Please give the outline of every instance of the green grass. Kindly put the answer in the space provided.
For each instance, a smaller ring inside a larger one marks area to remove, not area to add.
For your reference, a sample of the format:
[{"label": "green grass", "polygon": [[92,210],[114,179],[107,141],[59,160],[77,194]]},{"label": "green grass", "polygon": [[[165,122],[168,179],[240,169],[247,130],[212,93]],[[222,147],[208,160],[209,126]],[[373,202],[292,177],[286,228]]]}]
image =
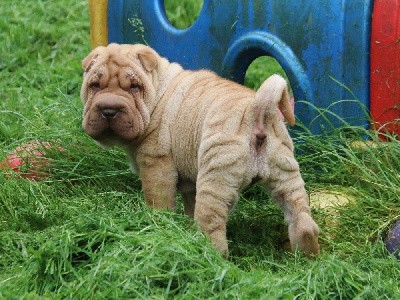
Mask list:
[{"label": "green grass", "polygon": [[165,0],[164,4],[166,11],[167,16],[172,25],[179,29],[186,29],[194,23],[198,16],[200,12],[202,7],[203,1],[195,0],[185,0],[181,1],[171,0]]},{"label": "green grass", "polygon": [[[340,190],[352,195],[356,201],[335,210],[314,209],[313,214],[321,229],[322,256],[310,261],[300,254],[285,253],[282,244],[286,237],[282,213],[263,189],[253,188],[244,193],[228,224],[231,258],[226,260],[213,250],[208,241],[182,213],[182,207],[175,213],[150,211],[145,208],[138,178],[130,173],[124,154],[118,149],[102,150],[81,129],[81,104],[79,98],[81,75],[80,61],[90,49],[87,1],[19,1],[3,0],[0,5],[2,16],[0,20],[0,131],[1,159],[17,146],[31,140],[50,141],[64,148],[62,153],[50,152],[51,174],[44,181],[36,182],[0,173],[0,299],[286,299],[398,299],[400,295],[398,280],[400,276],[399,262],[387,253],[382,238],[389,225],[400,216],[400,143],[389,136],[391,143],[380,143],[363,151],[352,148],[350,144],[364,135],[377,142],[376,134],[350,126],[331,131],[329,135],[314,136],[304,132],[297,133],[295,142],[303,175],[310,193],[316,190]],[[258,85],[260,74],[267,74],[263,63],[248,74],[247,84],[253,87]],[[179,18],[192,18],[182,5]]]}]

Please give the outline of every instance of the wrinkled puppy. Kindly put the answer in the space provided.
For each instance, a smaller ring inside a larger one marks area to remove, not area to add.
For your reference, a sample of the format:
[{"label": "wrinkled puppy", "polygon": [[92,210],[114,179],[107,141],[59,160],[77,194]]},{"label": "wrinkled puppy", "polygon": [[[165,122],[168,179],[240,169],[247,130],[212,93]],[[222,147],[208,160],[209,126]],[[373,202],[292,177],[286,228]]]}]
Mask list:
[{"label": "wrinkled puppy", "polygon": [[293,144],[285,125],[279,114],[279,109],[291,126],[295,122],[289,100],[286,81],[278,75],[272,76],[265,81],[257,92],[222,78],[207,70],[195,71],[183,70],[181,66],[161,57],[152,49],[143,45],[111,45],[94,49],[82,62],[84,74],[81,96],[84,103],[83,128],[91,137],[104,146],[116,145],[124,148],[132,163],[132,167],[140,176],[147,205],[157,209],[174,209],[176,191],[181,191],[186,215],[194,217],[200,227],[210,238],[216,249],[227,256],[226,224],[229,212],[235,205],[241,190],[256,182],[266,186],[283,209],[285,219],[289,226],[289,237],[293,249],[299,249],[309,256],[319,254],[318,227],[311,217],[308,199],[299,170],[299,166],[293,155]]}]

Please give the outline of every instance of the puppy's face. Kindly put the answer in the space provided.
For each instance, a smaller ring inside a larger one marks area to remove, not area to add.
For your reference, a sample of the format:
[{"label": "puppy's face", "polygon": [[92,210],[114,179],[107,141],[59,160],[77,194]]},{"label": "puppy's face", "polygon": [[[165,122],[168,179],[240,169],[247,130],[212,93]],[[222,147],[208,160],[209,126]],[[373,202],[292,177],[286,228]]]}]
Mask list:
[{"label": "puppy's face", "polygon": [[151,109],[154,105],[155,97],[157,65],[159,57],[151,48],[141,45],[120,45],[112,44],[106,47],[96,47],[82,62],[84,73],[83,82],[81,90],[81,98],[84,103],[83,120],[83,128],[90,136],[100,143],[107,146],[116,145],[125,145],[135,141],[145,130],[149,122]]}]

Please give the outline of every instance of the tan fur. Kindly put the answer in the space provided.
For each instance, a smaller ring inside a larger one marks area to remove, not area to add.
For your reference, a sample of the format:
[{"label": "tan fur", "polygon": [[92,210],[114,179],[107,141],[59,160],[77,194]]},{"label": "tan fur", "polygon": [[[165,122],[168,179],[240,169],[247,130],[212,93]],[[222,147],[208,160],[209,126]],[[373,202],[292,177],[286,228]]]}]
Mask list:
[{"label": "tan fur", "polygon": [[80,96],[84,102],[83,129],[100,144],[107,146],[118,145],[125,149],[132,163],[132,167],[140,176],[147,205],[157,209],[174,209],[177,189],[182,195],[186,214],[194,217],[203,231],[209,236],[216,249],[227,256],[226,224],[229,212],[236,204],[240,191],[255,181],[268,187],[276,201],[280,204],[289,227],[289,236],[293,249],[299,249],[307,255],[319,254],[318,228],[311,216],[307,196],[299,170],[299,166],[293,155],[293,144],[285,125],[279,114],[278,107],[289,123],[294,125],[294,118],[290,103],[285,80],[278,75],[274,75],[267,79],[257,92],[222,78],[209,71],[188,71],[158,55],[155,51],[145,45],[120,45],[112,44],[107,47],[98,47],[82,62],[85,73]]}]

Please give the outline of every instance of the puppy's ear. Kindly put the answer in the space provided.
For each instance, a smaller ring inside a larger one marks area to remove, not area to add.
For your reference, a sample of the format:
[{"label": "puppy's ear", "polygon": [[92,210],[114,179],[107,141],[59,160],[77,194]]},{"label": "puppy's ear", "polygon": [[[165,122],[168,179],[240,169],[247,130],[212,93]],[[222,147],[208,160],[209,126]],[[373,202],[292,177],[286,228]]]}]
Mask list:
[{"label": "puppy's ear", "polygon": [[139,59],[146,71],[151,72],[157,66],[158,62],[157,54],[153,51],[150,49],[144,49],[137,53]]},{"label": "puppy's ear", "polygon": [[82,68],[86,74],[89,71],[96,61],[97,57],[99,56],[99,52],[104,48],[103,46],[99,46],[90,52],[89,55],[82,60]]},{"label": "puppy's ear", "polygon": [[92,53],[90,53],[87,57],[82,60],[82,68],[84,71],[84,73],[87,73],[89,71],[96,61],[96,59],[98,56],[98,54]]}]

